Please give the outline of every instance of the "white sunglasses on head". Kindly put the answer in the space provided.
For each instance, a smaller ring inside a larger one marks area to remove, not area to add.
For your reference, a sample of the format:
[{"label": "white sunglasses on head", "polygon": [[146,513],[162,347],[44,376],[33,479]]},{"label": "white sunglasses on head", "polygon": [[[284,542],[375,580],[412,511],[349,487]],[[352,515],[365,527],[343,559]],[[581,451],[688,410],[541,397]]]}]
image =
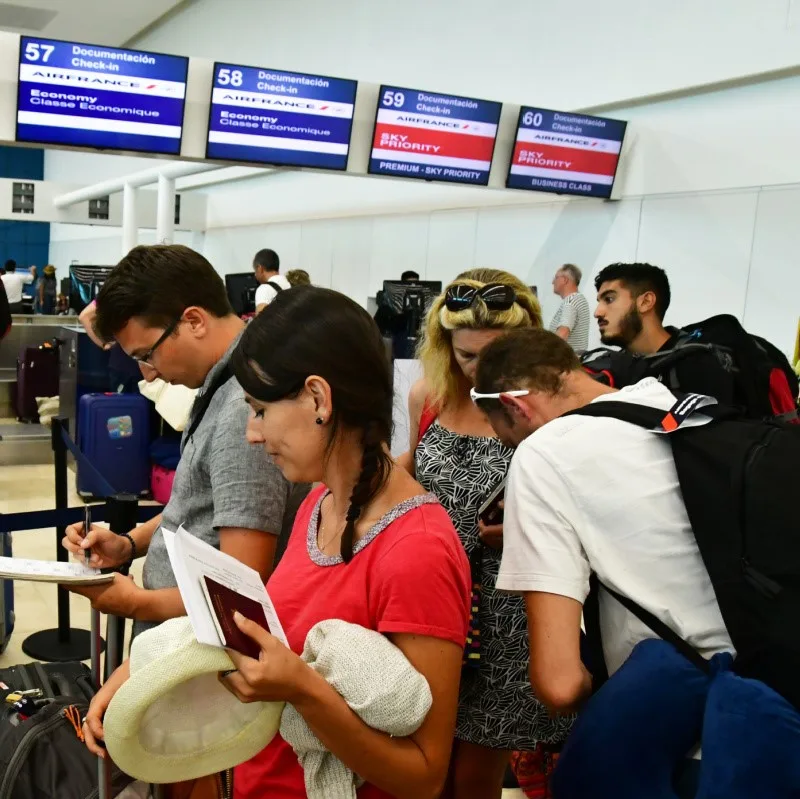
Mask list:
[{"label": "white sunglasses on head", "polygon": [[499,400],[502,396],[517,397],[525,396],[531,394],[530,390],[510,390],[491,393],[485,393],[477,392],[474,387],[470,391],[470,396],[473,403],[477,403],[482,400],[489,400],[487,399]]}]

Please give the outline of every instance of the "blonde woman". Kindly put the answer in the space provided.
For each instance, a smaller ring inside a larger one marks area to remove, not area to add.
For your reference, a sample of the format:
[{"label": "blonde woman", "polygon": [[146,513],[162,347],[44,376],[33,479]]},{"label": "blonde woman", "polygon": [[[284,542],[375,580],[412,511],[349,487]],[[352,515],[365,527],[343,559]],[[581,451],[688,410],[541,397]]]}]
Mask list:
[{"label": "blonde woman", "polygon": [[303,285],[311,285],[311,281],[308,272],[302,269],[294,269],[285,273],[286,278],[292,287]]},{"label": "blonde woman", "polygon": [[502,524],[487,526],[478,520],[478,510],[491,491],[504,480],[513,453],[495,437],[492,428],[470,398],[479,352],[491,341],[513,327],[542,327],[540,305],[530,289],[510,273],[491,269],[474,269],[460,275],[434,303],[428,314],[419,353],[425,377],[412,388],[409,403],[412,450],[400,459],[427,491],[433,492],[449,513],[470,559],[475,583],[481,583],[474,628],[479,631],[478,660],[467,660],[462,675],[457,728],[451,765],[449,796],[455,799],[500,799],[504,774],[512,750],[534,750],[539,742],[560,743],[566,736],[572,720],[564,718],[551,719],[546,709],[535,699],[528,678],[528,644],[525,608],[521,597],[494,591],[502,550]]}]

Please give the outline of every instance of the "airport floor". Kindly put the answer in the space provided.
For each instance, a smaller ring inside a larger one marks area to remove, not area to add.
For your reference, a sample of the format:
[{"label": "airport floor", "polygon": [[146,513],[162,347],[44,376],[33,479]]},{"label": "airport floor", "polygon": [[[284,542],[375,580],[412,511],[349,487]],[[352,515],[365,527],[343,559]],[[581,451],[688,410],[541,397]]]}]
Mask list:
[{"label": "airport floor", "polygon": [[[16,624],[8,648],[0,657],[0,668],[21,663],[30,662],[31,658],[24,654],[21,647],[23,640],[32,632],[57,627],[57,587],[51,583],[17,582],[14,590]],[[0,514],[52,509],[55,503],[53,469],[51,465],[29,465],[25,466],[0,466]],[[52,529],[24,531],[13,534],[13,553],[16,558],[56,559],[56,531]],[[77,595],[70,595],[71,626],[88,630],[90,622],[89,601]],[[69,472],[69,502],[72,507],[82,504],[75,490],[73,473]],[[141,560],[133,569],[137,581],[141,579]]]},{"label": "airport floor", "polygon": [[[29,582],[17,582],[15,586],[15,629],[8,647],[0,657],[0,668],[32,661],[21,649],[22,641],[32,632],[57,627],[57,590],[55,585]],[[14,513],[54,508],[54,484],[52,465],[0,466],[0,513]],[[56,536],[54,528],[15,533],[13,537],[13,553],[15,557],[42,559],[56,559]],[[71,626],[88,630],[90,622],[89,602],[82,597],[73,594],[70,598]],[[73,507],[81,503],[75,490],[74,478],[70,471],[69,502]],[[502,799],[524,799],[522,792],[517,790],[504,790]],[[141,582],[141,559],[133,568],[135,579]],[[131,632],[127,625],[126,636]]]}]

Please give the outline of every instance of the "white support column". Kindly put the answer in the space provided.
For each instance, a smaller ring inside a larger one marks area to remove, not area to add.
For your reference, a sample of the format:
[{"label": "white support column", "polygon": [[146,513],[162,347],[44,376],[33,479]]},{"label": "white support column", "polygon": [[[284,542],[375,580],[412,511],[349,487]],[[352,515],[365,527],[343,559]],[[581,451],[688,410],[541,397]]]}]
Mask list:
[{"label": "white support column", "polygon": [[174,244],[175,192],[175,179],[161,173],[158,179],[157,217],[156,240],[157,244]]},{"label": "white support column", "polygon": [[122,233],[122,250],[121,257],[125,257],[138,243],[137,204],[137,189],[129,183],[125,183],[123,190]]}]

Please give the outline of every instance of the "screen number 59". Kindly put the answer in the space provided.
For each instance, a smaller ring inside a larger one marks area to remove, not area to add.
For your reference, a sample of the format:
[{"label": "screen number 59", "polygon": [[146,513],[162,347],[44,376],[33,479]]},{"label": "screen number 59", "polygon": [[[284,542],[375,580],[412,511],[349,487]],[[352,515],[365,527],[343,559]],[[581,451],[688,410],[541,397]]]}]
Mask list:
[{"label": "screen number 59", "polygon": [[384,93],[382,100],[382,105],[389,107],[401,108],[403,106],[405,98],[403,92],[387,90]]}]

